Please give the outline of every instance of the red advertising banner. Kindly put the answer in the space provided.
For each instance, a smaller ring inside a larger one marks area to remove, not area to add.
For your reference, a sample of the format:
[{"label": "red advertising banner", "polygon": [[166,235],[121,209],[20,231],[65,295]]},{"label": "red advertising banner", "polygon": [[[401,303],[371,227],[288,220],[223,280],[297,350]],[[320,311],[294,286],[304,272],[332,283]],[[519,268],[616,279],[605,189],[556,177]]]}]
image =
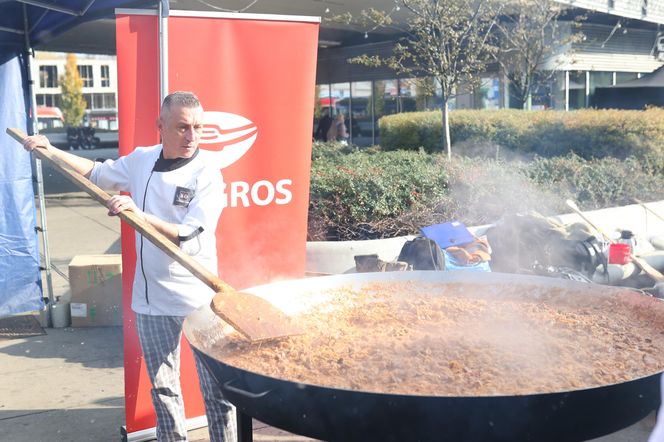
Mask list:
[{"label": "red advertising banner", "polygon": [[[300,277],[304,275],[315,76],[319,21],[305,17],[202,13],[171,11],[168,20],[168,91],[189,90],[198,94],[205,110],[205,125],[200,147],[217,152],[218,164],[226,182],[225,205],[217,231],[219,277],[239,289],[280,279]],[[136,147],[159,143],[156,126],[159,104],[159,70],[158,19],[156,15],[126,12],[117,16],[116,27],[119,96],[120,155],[128,154]],[[135,266],[134,234],[128,227],[122,226],[126,425],[129,434],[154,427],[155,419],[149,392],[150,386],[140,352],[131,310],[131,288]],[[205,415],[191,350],[186,343],[183,347],[181,380],[188,419]]]}]

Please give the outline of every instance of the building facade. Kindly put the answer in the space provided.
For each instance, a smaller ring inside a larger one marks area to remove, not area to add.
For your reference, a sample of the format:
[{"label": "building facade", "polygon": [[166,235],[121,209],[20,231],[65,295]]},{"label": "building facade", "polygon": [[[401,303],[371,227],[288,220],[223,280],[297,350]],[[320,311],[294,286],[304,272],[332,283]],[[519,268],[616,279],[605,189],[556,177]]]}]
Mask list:
[{"label": "building facade", "polygon": [[[581,41],[564,47],[552,48],[552,54],[545,62],[544,67],[551,75],[535,86],[532,96],[532,109],[547,109],[570,110],[592,107],[595,88],[617,84],[637,78],[644,74],[652,72],[664,64],[664,30],[660,31],[660,24],[664,24],[664,3],[645,0],[558,0],[558,2],[573,7],[575,12],[586,15],[587,19],[577,28],[567,25],[567,33],[580,32],[584,36]],[[352,143],[359,145],[370,145],[378,142],[380,133],[377,122],[380,117],[399,112],[439,109],[442,101],[439,94],[423,96],[413,79],[399,78],[387,69],[376,69],[348,63],[348,59],[362,54],[389,56],[393,46],[392,40],[373,43],[320,48],[317,78],[317,117],[329,111],[345,113]],[[451,109],[477,108],[490,109],[516,107],[511,97],[509,83],[497,66],[489,65],[482,77],[481,86],[474,90],[458,90],[451,103]]]},{"label": "building facade", "polygon": [[[93,126],[103,129],[117,130],[117,68],[116,57],[111,55],[81,54],[76,54],[79,74],[83,82],[83,95],[87,105],[84,124]],[[58,52],[37,52],[31,66],[31,72],[34,83],[34,92],[38,106],[59,107],[61,92],[60,84],[65,72],[67,54]]]},{"label": "building facade", "polygon": [[[664,1],[640,0],[556,0],[561,4],[571,7],[573,12],[586,15],[587,19],[574,31],[570,25],[567,32],[582,32],[584,40],[565,47],[552,48],[552,55],[545,63],[545,69],[552,74],[534,88],[531,100],[533,109],[569,110],[592,107],[595,88],[618,84],[651,72],[664,65],[664,31],[659,30],[664,21]],[[400,112],[439,109],[442,102],[440,93],[424,93],[420,84],[412,78],[400,78],[387,68],[374,68],[348,63],[348,59],[362,54],[389,56],[398,36],[387,31],[337,27],[323,20],[319,43],[314,130],[322,114],[345,114],[351,142],[361,146],[379,143],[380,132],[377,122],[382,116]],[[117,76],[115,56],[78,54],[79,71],[84,81],[83,92],[88,105],[87,122],[101,128],[117,129]],[[489,65],[482,76],[481,86],[473,90],[460,88],[450,103],[451,109],[495,109],[516,107],[505,74],[495,65]],[[59,84],[66,62],[66,53],[38,52],[32,67],[38,105],[58,106],[60,91]],[[274,13],[331,14],[342,6],[331,3],[325,8],[312,0],[301,7],[310,9],[281,11],[275,5],[271,10],[265,2],[246,12]],[[386,10],[393,6],[393,0],[360,0],[353,8],[379,7]]]}]

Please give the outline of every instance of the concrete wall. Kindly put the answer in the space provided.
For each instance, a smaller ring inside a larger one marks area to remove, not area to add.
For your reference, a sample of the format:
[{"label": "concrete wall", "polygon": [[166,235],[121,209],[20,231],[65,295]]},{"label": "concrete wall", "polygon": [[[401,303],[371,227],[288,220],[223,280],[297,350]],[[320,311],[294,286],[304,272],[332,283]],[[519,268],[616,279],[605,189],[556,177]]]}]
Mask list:
[{"label": "concrete wall", "polygon": [[[387,261],[395,260],[398,256],[403,244],[414,236],[402,236],[400,237],[376,240],[327,242],[308,242],[306,254],[306,271],[316,273],[352,273],[355,269],[354,256],[365,254],[378,254],[380,259]],[[618,235],[619,230],[630,230],[636,234],[639,241],[637,252],[652,250],[649,241],[654,237],[664,237],[664,222],[637,204],[625,206],[591,211],[584,213],[590,221],[609,235]],[[565,224],[583,221],[575,212],[552,217],[555,221]],[[646,204],[657,213],[664,218],[664,200]],[[470,231],[477,235],[483,235],[489,226],[468,227]]]}]

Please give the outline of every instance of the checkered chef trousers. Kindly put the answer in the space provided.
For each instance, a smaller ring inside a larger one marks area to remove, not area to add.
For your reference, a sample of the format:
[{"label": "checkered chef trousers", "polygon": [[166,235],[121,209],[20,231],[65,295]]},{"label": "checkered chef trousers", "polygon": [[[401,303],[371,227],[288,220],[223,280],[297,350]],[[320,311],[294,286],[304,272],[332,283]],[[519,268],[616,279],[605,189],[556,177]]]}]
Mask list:
[{"label": "checkered chef trousers", "polygon": [[[183,399],[179,380],[180,376],[180,342],[184,317],[136,314],[138,335],[148,373],[152,386],[151,395],[157,418],[157,438],[158,442],[187,441],[187,436]],[[233,442],[237,441],[236,430],[235,409],[223,396],[215,381],[200,359],[195,355],[196,365],[204,400],[210,438],[211,442]]]}]

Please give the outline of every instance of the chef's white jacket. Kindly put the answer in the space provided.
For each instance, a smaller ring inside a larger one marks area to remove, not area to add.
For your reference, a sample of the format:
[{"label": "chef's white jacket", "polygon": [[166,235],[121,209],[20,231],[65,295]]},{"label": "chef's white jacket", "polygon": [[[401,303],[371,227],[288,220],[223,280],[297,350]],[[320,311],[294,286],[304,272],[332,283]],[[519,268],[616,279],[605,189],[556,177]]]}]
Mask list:
[{"label": "chef's white jacket", "polygon": [[[224,185],[220,169],[208,166],[215,163],[212,158],[213,153],[199,149],[191,159],[178,159],[176,164],[167,169],[154,170],[162,149],[161,145],[148,147],[139,147],[127,156],[95,164],[89,179],[103,189],[129,192],[137,206],[145,212],[177,226],[181,249],[213,273],[217,275],[217,248],[215,231],[222,209]],[[136,232],[136,266],[132,291],[132,310],[138,313],[152,315],[185,316],[195,309],[211,300],[215,292],[141,235]]]}]

